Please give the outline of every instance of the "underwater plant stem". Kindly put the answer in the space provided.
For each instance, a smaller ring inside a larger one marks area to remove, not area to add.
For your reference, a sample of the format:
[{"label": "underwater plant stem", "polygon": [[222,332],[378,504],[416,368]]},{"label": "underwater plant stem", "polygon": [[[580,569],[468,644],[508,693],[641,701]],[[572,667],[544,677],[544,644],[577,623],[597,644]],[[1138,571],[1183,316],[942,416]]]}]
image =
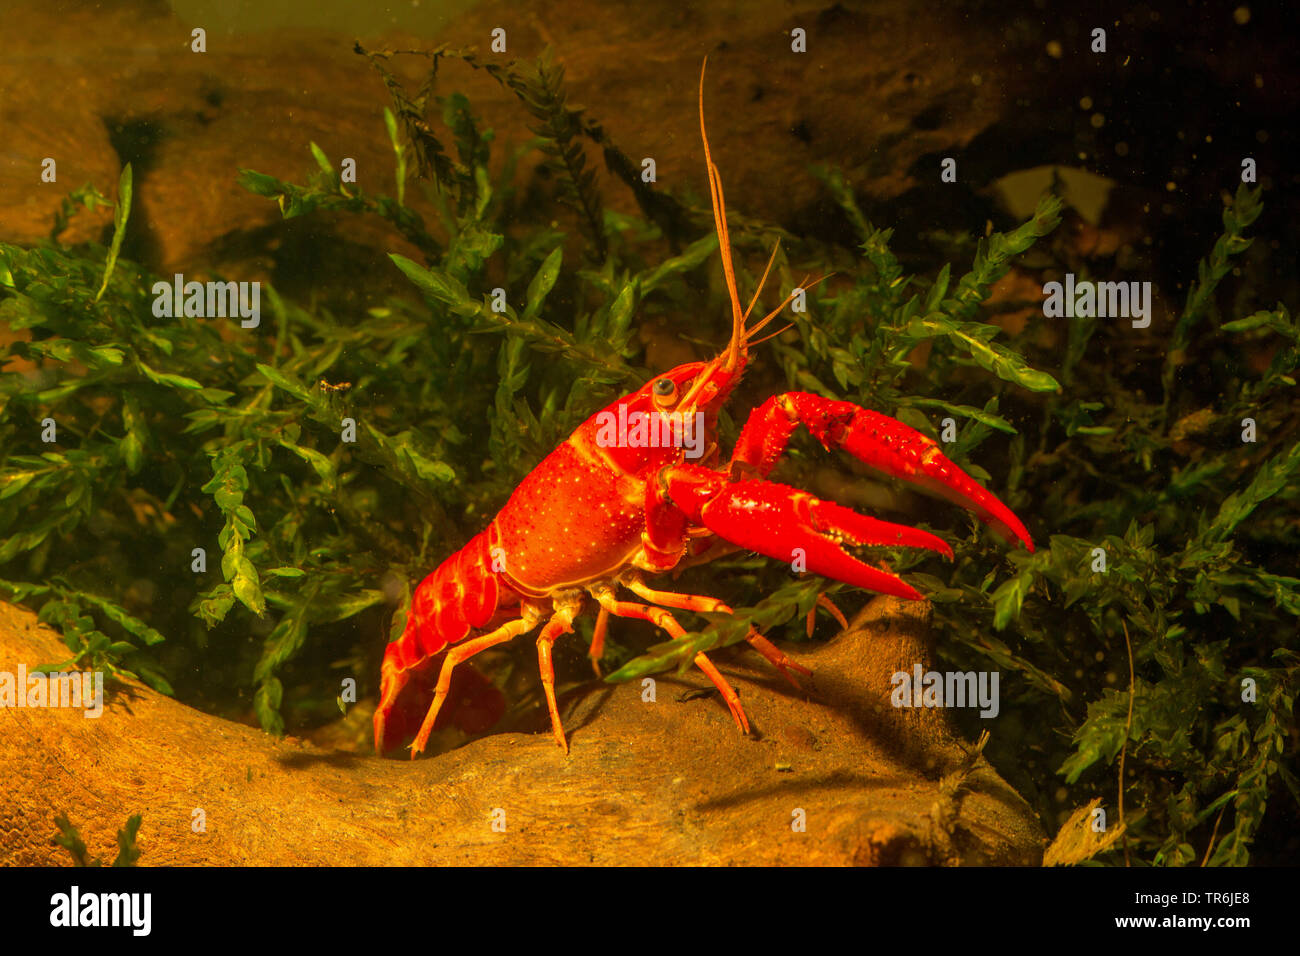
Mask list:
[{"label": "underwater plant stem", "polygon": [[1227,807],[1226,803],[1221,809],[1217,816],[1213,831],[1204,856],[1201,863],[1202,868],[1206,866],[1210,858],[1217,839],[1217,835],[1222,818]]},{"label": "underwater plant stem", "polygon": [[1134,699],[1134,668],[1131,642],[1127,627],[1126,621],[1121,621],[1127,649],[1129,669],[1129,701],[1125,736],[1119,758],[1118,813],[1121,830],[1126,867],[1131,866],[1127,836],[1124,826],[1124,776],[1126,749],[1132,727]]}]

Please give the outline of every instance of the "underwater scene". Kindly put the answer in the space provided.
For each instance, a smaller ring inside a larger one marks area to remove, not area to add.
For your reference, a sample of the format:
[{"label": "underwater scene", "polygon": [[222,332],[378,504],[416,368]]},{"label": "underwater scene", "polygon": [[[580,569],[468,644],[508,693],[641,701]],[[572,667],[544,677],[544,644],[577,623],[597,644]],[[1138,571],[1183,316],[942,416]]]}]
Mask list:
[{"label": "underwater scene", "polygon": [[[1266,867],[1299,862],[1300,524],[1297,100],[1293,15],[1277,4],[1158,1],[1113,5],[736,0],[421,0],[3,0],[0,54],[0,863],[5,867],[631,866]],[[48,915],[52,925],[97,925],[73,889]]]}]

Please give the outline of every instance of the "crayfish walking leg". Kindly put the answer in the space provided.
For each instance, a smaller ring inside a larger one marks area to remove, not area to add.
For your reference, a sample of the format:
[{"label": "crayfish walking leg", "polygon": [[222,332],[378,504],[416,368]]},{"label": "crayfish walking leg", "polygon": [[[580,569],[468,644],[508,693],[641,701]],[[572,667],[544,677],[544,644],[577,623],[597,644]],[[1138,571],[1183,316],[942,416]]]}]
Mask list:
[{"label": "crayfish walking leg", "polygon": [[[625,576],[624,582],[628,589],[646,600],[656,604],[685,610],[733,614],[733,608],[712,597],[657,590],[648,586],[638,573]],[[763,656],[797,689],[801,689],[796,678],[791,673],[791,669],[810,676],[811,670],[794,662],[754,628],[750,628],[745,640]]]},{"label": "crayfish walking leg", "polygon": [[572,632],[572,621],[581,609],[582,600],[580,594],[568,600],[556,600],[557,608],[537,639],[539,670],[546,698],[554,736],[558,745],[568,754],[568,744],[558,711],[551,651],[553,642],[561,634]]},{"label": "crayfish walking leg", "polygon": [[411,746],[412,760],[424,751],[442,705],[449,692],[452,673],[456,665],[491,647],[508,641],[535,628],[540,620],[540,612],[530,605],[524,604],[522,618],[507,623],[488,634],[449,647],[438,678],[434,698],[415,739]]},{"label": "crayfish walking leg", "polygon": [[[686,631],[668,611],[646,605],[617,601],[609,588],[594,588],[590,591],[600,604],[613,616],[646,620],[665,630],[675,640],[686,637]],[[723,697],[742,732],[748,734],[749,724],[740,702],[739,695],[702,651],[693,658],[694,662],[710,679]]]}]

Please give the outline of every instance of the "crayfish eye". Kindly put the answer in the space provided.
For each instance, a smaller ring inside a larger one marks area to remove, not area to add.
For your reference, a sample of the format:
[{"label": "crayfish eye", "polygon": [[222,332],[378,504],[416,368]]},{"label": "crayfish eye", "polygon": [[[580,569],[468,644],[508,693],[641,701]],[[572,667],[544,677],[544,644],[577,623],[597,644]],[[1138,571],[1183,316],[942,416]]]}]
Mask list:
[{"label": "crayfish eye", "polygon": [[668,405],[675,401],[677,394],[677,388],[675,383],[671,379],[663,378],[655,382],[652,389],[656,404],[663,405]]}]

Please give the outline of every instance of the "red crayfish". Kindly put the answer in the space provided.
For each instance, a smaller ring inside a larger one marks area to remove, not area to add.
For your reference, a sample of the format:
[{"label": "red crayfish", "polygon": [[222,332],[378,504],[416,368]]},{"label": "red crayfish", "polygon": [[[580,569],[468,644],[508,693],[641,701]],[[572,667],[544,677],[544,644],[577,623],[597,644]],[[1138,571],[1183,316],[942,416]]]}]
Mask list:
[{"label": "red crayfish", "polygon": [[[926,488],[968,509],[1005,539],[1034,549],[1026,528],[1004,504],[943,455],[933,440],[889,416],[803,391],[774,395],[752,412],[729,459],[722,465],[715,436],[718,413],[743,373],[755,334],[781,313],[798,290],[764,318],[748,323],[759,292],[742,312],[733,267],[721,183],[705,133],[701,70],[700,122],[715,225],[732,312],[731,338],[726,349],[711,361],[681,364],[590,417],[528,475],[489,525],[418,584],[401,637],[388,645],[381,668],[381,698],[374,717],[375,746],[382,752],[389,715],[413,675],[444,655],[433,699],[411,748],[413,757],[423,751],[450,688],[453,668],[480,652],[543,626],[536,640],[540,673],[556,742],[568,752],[556,701],[551,653],[557,636],[568,633],[589,596],[600,608],[592,654],[599,659],[608,616],[648,620],[676,639],[687,633],[668,609],[729,613],[731,609],[715,598],[655,590],[642,577],[744,549],[787,562],[801,548],[809,571],[862,588],[916,600],[922,595],[892,573],[868,565],[847,553],[841,544],[927,548],[952,558],[950,546],[932,533],[864,516],[800,490],[765,480],[783,454],[794,429],[802,423],[827,449],[840,449],[883,473]],[[693,660],[718,689],[743,733],[750,729],[737,693],[702,652]],[[748,641],[788,677],[791,669],[808,673],[753,629]],[[647,434],[687,433],[696,424],[697,443],[647,441]],[[620,586],[648,603],[620,600]],[[775,258],[775,250],[758,286],[760,293]]]}]

